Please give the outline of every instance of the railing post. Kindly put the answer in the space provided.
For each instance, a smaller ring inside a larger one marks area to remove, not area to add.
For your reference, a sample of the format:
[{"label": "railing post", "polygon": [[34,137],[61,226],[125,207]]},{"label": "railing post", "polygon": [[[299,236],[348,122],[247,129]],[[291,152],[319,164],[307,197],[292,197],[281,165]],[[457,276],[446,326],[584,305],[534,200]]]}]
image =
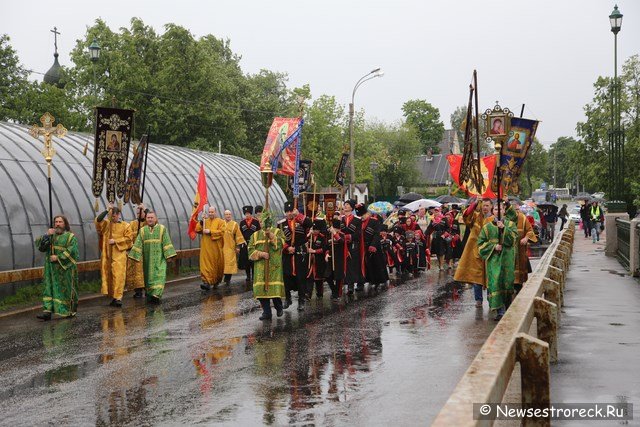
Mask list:
[{"label": "railing post", "polygon": [[[550,406],[550,379],[549,356],[549,346],[546,342],[523,333],[519,333],[516,337],[516,356],[521,366],[521,382],[522,400],[521,402],[524,407],[545,408]],[[525,418],[521,421],[523,426],[550,426],[550,418],[543,418],[541,419]]]},{"label": "railing post", "polygon": [[[560,284],[552,279],[544,277],[543,282],[543,287],[545,298],[549,301],[555,304],[558,308],[563,305],[561,299]],[[556,311],[557,323],[559,329],[561,324],[560,320],[561,316],[561,311],[558,309]]]},{"label": "railing post", "polygon": [[549,346],[549,354],[550,362],[553,363],[557,362],[557,347],[558,311],[558,306],[554,303],[539,297],[534,297],[534,311],[537,322],[537,332],[538,338],[546,342]]},{"label": "railing post", "polygon": [[548,277],[559,284],[560,298],[561,306],[564,306],[564,271],[552,265],[548,265]]}]

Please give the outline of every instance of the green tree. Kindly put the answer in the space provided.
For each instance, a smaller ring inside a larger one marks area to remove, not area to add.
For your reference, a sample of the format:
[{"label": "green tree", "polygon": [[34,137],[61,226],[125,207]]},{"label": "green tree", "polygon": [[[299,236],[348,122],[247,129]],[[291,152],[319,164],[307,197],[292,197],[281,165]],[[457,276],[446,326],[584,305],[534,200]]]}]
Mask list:
[{"label": "green tree", "polygon": [[420,142],[422,153],[425,155],[430,148],[433,153],[438,153],[438,145],[442,140],[444,132],[444,125],[440,118],[440,114],[439,109],[433,106],[425,100],[416,99],[405,102],[402,107],[403,114],[406,120],[406,123],[414,129]]},{"label": "green tree", "polygon": [[543,145],[535,138],[524,165],[523,174],[527,179],[524,183],[520,179],[520,189],[522,195],[530,196],[535,189],[539,187],[541,183],[547,179],[548,163],[548,154]]},{"label": "green tree", "polygon": [[10,39],[8,35],[4,34],[0,36],[0,98],[2,101],[0,104],[0,120],[8,120],[21,121],[25,113],[24,96],[28,89],[29,83],[27,79],[28,73],[20,63],[16,52],[10,44]]}]

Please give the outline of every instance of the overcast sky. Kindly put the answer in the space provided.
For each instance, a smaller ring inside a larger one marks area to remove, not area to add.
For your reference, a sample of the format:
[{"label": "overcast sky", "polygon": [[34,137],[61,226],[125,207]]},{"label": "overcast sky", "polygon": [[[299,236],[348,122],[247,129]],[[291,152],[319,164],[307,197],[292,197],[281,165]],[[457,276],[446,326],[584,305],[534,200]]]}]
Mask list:
[{"label": "overcast sky", "polygon": [[[615,3],[601,0],[525,1],[511,0],[385,1],[373,0],[271,1],[257,0],[233,1],[153,0],[91,2],[76,0],[64,0],[53,3],[39,0],[23,1],[9,0],[4,3],[0,21],[0,33],[8,33],[23,65],[44,73],[52,64],[53,38],[49,31],[55,24],[61,33],[58,43],[61,64],[70,66],[69,52],[93,21],[100,16],[113,30],[128,25],[131,17],[138,17],[161,33],[166,22],[186,26],[196,37],[208,34],[230,39],[233,51],[242,56],[241,66],[245,72],[254,73],[262,68],[289,73],[290,87],[309,83],[314,97],[324,94],[335,95],[346,107],[356,80],[376,66],[382,66],[385,77],[367,82],[356,92],[356,108],[364,108],[368,118],[393,122],[402,118],[401,105],[409,99],[425,99],[439,108],[446,127],[450,127],[449,116],[457,106],[466,104],[473,68],[478,69],[480,106],[483,111],[497,101],[519,114],[522,102],[526,104],[525,117],[542,120],[537,136],[547,146],[558,137],[575,135],[575,123],[584,119],[583,106],[593,98],[592,86],[598,75],[613,75],[613,38],[607,18]],[[619,0],[618,4],[624,17],[619,39],[619,65],[631,55],[640,53],[640,0]]]}]

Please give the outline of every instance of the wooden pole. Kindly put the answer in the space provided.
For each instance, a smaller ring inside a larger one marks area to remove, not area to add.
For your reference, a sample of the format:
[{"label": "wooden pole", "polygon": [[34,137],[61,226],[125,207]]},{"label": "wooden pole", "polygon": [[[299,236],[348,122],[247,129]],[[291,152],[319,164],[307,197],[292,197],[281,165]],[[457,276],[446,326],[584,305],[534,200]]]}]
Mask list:
[{"label": "wooden pole", "polygon": [[144,163],[143,172],[142,183],[140,201],[143,202],[144,196],[146,177],[147,159],[150,140],[150,124],[149,126],[148,124],[146,136],[147,134],[147,139],[145,148]]},{"label": "wooden pole", "polygon": [[[269,211],[269,190],[272,183],[273,176],[273,172],[261,172],[266,174],[263,184],[266,190],[265,193],[265,204],[264,211],[267,212]],[[269,257],[265,261],[265,281],[264,288],[265,292],[268,291],[270,279],[270,268]],[[269,253],[269,240],[267,236],[267,227],[265,227],[265,242],[263,246],[264,252]]]}]

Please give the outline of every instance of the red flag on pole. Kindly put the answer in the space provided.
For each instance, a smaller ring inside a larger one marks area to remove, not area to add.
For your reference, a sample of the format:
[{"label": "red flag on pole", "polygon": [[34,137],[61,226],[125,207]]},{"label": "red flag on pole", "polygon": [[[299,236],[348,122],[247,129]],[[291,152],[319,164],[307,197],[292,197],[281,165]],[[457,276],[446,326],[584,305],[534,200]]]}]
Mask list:
[{"label": "red flag on pole", "polygon": [[188,230],[189,237],[193,240],[197,237],[196,228],[198,222],[197,220],[198,214],[202,211],[204,206],[208,203],[206,179],[206,175],[202,164],[199,171],[198,181],[197,184],[196,193],[194,197],[194,201],[192,210],[192,214],[190,220]]}]

